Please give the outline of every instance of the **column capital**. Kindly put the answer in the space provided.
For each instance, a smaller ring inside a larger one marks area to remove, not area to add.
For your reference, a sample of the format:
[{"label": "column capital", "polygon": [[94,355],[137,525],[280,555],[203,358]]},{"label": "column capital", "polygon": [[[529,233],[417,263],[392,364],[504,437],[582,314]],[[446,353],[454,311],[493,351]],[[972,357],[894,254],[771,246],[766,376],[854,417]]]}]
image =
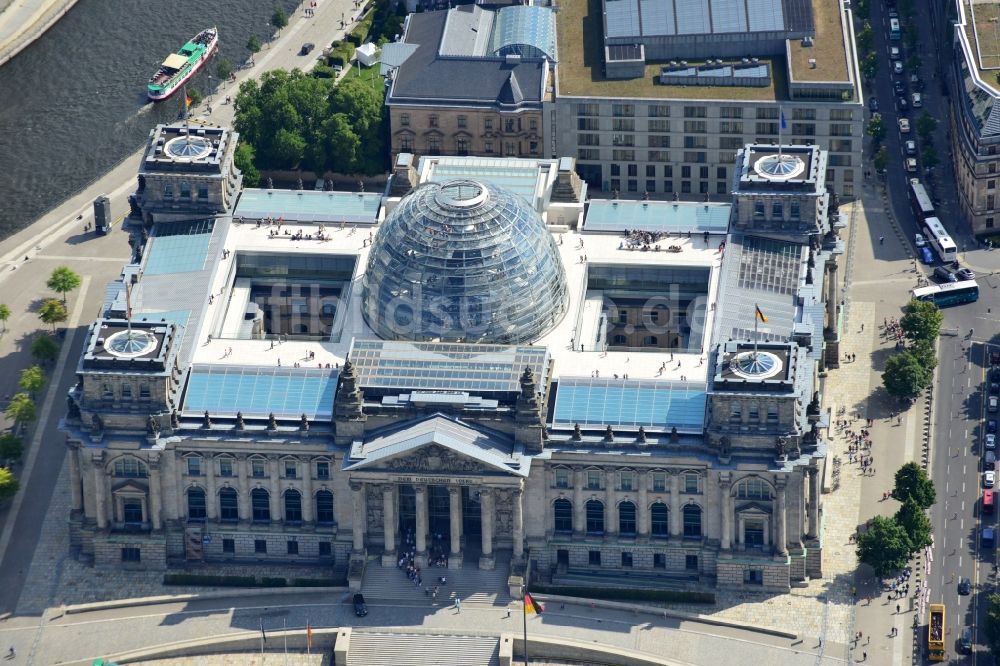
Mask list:
[{"label": "column capital", "polygon": [[524,490],[519,486],[511,489],[512,496],[515,500],[519,499],[523,496]]},{"label": "column capital", "polygon": [[461,487],[454,485],[449,485],[448,488],[448,492],[450,496],[460,495],[461,491]]},{"label": "column capital", "polygon": [[776,489],[780,491],[784,491],[786,489],[788,480],[786,476],[777,476],[774,480],[774,484]]},{"label": "column capital", "polygon": [[495,489],[489,486],[484,486],[479,490],[480,498],[491,498]]},{"label": "column capital", "polygon": [[731,486],[733,482],[732,477],[730,472],[722,472],[719,476],[718,480],[720,487],[727,488]]},{"label": "column capital", "polygon": [[818,473],[818,468],[814,467],[807,467],[806,470],[812,481],[816,477]]},{"label": "column capital", "polygon": [[354,492],[360,492],[363,490],[365,483],[358,481],[352,481],[349,483],[350,489]]},{"label": "column capital", "polygon": [[415,494],[416,494],[420,495],[425,493],[426,491],[426,485],[420,484],[415,484],[413,486]]}]

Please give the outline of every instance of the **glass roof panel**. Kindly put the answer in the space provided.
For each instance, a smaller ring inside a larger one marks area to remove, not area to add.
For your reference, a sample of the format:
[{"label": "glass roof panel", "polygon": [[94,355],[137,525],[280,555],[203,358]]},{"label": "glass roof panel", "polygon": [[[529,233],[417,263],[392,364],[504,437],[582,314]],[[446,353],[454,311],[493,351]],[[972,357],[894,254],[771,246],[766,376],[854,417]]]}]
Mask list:
[{"label": "glass roof panel", "polygon": [[234,416],[239,410],[247,417],[265,417],[273,412],[278,418],[298,418],[304,413],[310,419],[331,417],[339,370],[311,368],[283,368],[252,366],[201,365],[193,367],[187,386],[183,411],[200,414],[206,410],[211,414]]},{"label": "glass roof panel", "polygon": [[625,380],[563,377],[559,380],[553,418],[554,425],[568,427],[578,424],[582,427],[599,428],[621,426],[642,427],[654,431],[665,431],[675,427],[682,432],[699,432],[703,430],[706,399],[706,391],[704,383],[648,380]]}]

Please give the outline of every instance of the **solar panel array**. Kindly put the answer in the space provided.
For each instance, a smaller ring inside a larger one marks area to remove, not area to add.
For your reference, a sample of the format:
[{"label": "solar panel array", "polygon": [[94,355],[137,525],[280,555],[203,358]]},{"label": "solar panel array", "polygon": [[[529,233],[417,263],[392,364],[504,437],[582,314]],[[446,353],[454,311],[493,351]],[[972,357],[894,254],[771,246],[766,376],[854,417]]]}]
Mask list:
[{"label": "solar panel array", "polygon": [[499,392],[520,392],[519,378],[529,365],[535,374],[540,388],[547,382],[549,351],[544,347],[449,343],[370,340],[355,340],[348,357],[356,369],[361,387],[405,390],[420,389],[465,391],[476,394]]},{"label": "solar panel array", "polygon": [[565,377],[559,380],[553,419],[555,425],[605,428],[607,425],[618,426],[644,427],[653,430],[669,430],[674,427],[681,431],[701,431],[704,426],[706,391],[704,385],[689,382],[646,380],[625,380]]},{"label": "solar panel array", "polygon": [[[606,38],[632,38],[636,37],[705,34],[719,34],[795,30],[812,24],[811,7],[805,0],[605,0]],[[792,15],[786,17],[786,5]]]},{"label": "solar panel array", "polygon": [[205,365],[194,367],[189,378],[183,411],[199,414],[207,410],[211,414],[233,416],[239,411],[247,418],[266,417],[273,412],[277,418],[299,418],[303,413],[310,419],[331,417],[339,370],[250,366]]}]

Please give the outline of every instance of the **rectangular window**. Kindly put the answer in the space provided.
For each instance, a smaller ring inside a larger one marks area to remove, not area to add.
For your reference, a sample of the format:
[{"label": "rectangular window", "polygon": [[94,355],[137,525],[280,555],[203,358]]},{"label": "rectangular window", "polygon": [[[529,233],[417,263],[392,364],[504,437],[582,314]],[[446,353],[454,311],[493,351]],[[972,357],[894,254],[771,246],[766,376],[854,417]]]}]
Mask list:
[{"label": "rectangular window", "polygon": [[628,118],[615,118],[612,122],[612,130],[618,132],[631,132],[635,131],[635,123],[634,119]]},{"label": "rectangular window", "polygon": [[587,489],[595,490],[601,488],[601,479],[602,473],[598,470],[587,470]]},{"label": "rectangular window", "polygon": [[996,180],[988,180],[987,183],[987,189],[995,189],[996,187]]},{"label": "rectangular window", "polygon": [[691,571],[699,571],[698,555],[685,555],[685,569]]},{"label": "rectangular window", "polygon": [[651,150],[647,152],[647,160],[651,162],[666,162],[670,159],[669,155],[669,151],[661,150]]},{"label": "rectangular window", "polygon": [[222,549],[223,553],[234,554],[235,552],[235,540],[231,538],[224,538],[222,541]]},{"label": "rectangular window", "polygon": [[666,569],[666,558],[665,554],[661,553],[655,553],[654,556],[653,565],[654,569]]},{"label": "rectangular window", "polygon": [[733,119],[738,119],[743,117],[743,111],[742,107],[720,107],[720,118]]},{"label": "rectangular window", "polygon": [[759,409],[756,404],[752,404],[749,408],[748,413],[748,418],[753,421],[759,420]]},{"label": "rectangular window", "polygon": [[831,139],[829,143],[829,150],[832,152],[843,152],[850,153],[853,149],[853,141],[849,139]]},{"label": "rectangular window", "polygon": [[287,555],[298,555],[299,553],[298,542],[294,540],[287,540],[286,543]]},{"label": "rectangular window", "polygon": [[719,148],[723,150],[737,150],[743,147],[745,141],[741,136],[737,137],[730,137],[724,136],[719,138]]},{"label": "rectangular window", "polygon": [[631,162],[635,161],[635,150],[631,149],[616,149],[612,151],[612,160],[620,162]]},{"label": "rectangular window", "polygon": [[652,104],[647,107],[648,115],[651,118],[666,118],[670,116],[670,107],[666,105],[658,105]]},{"label": "rectangular window", "polygon": [[647,126],[647,132],[670,132],[670,125],[669,120],[663,120],[653,119],[648,121]]},{"label": "rectangular window", "polygon": [[627,164],[628,177],[638,177],[638,169],[636,164]]},{"label": "rectangular window", "polygon": [[321,541],[318,543],[319,549],[319,557],[330,557],[332,554],[332,543],[328,541]]},{"label": "rectangular window", "polygon": [[488,117],[484,120],[484,125],[486,130],[492,130],[493,128],[493,119]]},{"label": "rectangular window", "polygon": [[670,148],[670,135],[662,135],[652,134],[647,136],[647,143],[649,147],[658,148]]},{"label": "rectangular window", "polygon": [[225,477],[232,477],[234,473],[233,459],[229,458],[219,458],[219,472],[220,476]]},{"label": "rectangular window", "polygon": [[284,474],[285,478],[292,479],[297,478],[297,463],[294,461],[284,461]]},{"label": "rectangular window", "polygon": [[634,179],[628,179],[628,192],[638,192],[638,181]]},{"label": "rectangular window", "polygon": [[464,115],[458,115],[456,119],[458,129],[459,128],[467,128],[467,117]]},{"label": "rectangular window", "polygon": [[706,133],[707,129],[707,125],[706,121],[700,120],[686,120],[684,123],[684,132],[689,134],[694,133]]},{"label": "rectangular window", "polygon": [[792,120],[816,120],[816,113],[814,108],[796,108],[792,110]]},{"label": "rectangular window", "polygon": [[147,400],[151,398],[150,388],[148,384],[139,384],[139,399],[143,400]]},{"label": "rectangular window", "polygon": [[727,194],[727,183],[724,181],[718,181],[716,188],[716,194]]},{"label": "rectangular window", "polygon": [[697,152],[691,151],[689,152],[684,152],[683,159],[684,162],[695,163],[707,163],[707,152]]},{"label": "rectangular window", "polygon": [[723,166],[719,166],[721,167],[717,167],[717,172],[716,177],[719,179],[727,179],[727,168]]},{"label": "rectangular window", "polygon": [[569,470],[562,468],[557,468],[555,471],[555,488],[569,488]]},{"label": "rectangular window", "polygon": [[610,164],[610,176],[616,177],[621,175],[621,170],[619,164]]},{"label": "rectangular window", "polygon": [[123,401],[128,400],[132,400],[132,388],[130,383],[124,382],[121,385],[121,393]]},{"label": "rectangular window", "polygon": [[756,118],[759,120],[777,120],[779,117],[779,109],[775,107],[762,107],[756,109]]},{"label": "rectangular window", "polygon": [[491,140],[486,140],[484,143],[484,151],[487,153],[492,153],[494,152],[493,141]]},{"label": "rectangular window", "polygon": [[235,522],[239,520],[238,503],[238,494],[233,490],[224,488],[219,494],[220,520],[224,522]]},{"label": "rectangular window", "polygon": [[684,492],[690,494],[695,494],[699,493],[699,475],[695,473],[689,473],[684,475]]},{"label": "rectangular window", "polygon": [[401,151],[406,152],[412,151],[414,143],[413,137],[408,136],[404,136],[400,138],[400,147]]},{"label": "rectangular window", "polygon": [[434,115],[430,115],[428,119],[428,123],[430,127],[434,127],[434,128],[438,127],[438,116]]},{"label": "rectangular window", "polygon": [[684,106],[684,118],[707,118],[707,108],[704,106]]},{"label": "rectangular window", "polygon": [[261,478],[265,477],[265,460],[259,458],[251,459],[251,476],[257,478]]},{"label": "rectangular window", "polygon": [[763,570],[746,570],[744,573],[744,583],[750,585],[763,585]]},{"label": "rectangular window", "polygon": [[504,131],[509,133],[517,131],[520,127],[515,127],[515,120],[509,118],[504,120]]},{"label": "rectangular window", "polygon": [[767,405],[767,420],[775,422],[778,420],[778,411],[776,405]]},{"label": "rectangular window", "polygon": [[687,194],[691,193],[691,181],[682,181],[681,186],[681,191],[683,194]]},{"label": "rectangular window", "polygon": [[705,166],[699,168],[699,177],[703,179],[707,179],[709,176],[709,167]]},{"label": "rectangular window", "polygon": [[778,135],[779,124],[776,122],[757,122],[755,127],[757,135]]},{"label": "rectangular window", "polygon": [[646,165],[645,174],[647,178],[656,178],[656,169],[655,165]]},{"label": "rectangular window", "polygon": [[852,155],[834,154],[830,154],[828,157],[828,165],[832,167],[847,167],[852,166]]},{"label": "rectangular window", "polygon": [[645,182],[645,190],[647,193],[654,192],[656,187],[656,181],[652,179],[647,179]]},{"label": "rectangular window", "polygon": [[582,149],[578,149],[577,154],[579,160],[594,161],[600,160],[600,150],[592,148],[585,149],[581,148]]},{"label": "rectangular window", "polygon": [[631,117],[635,115],[635,108],[633,104],[612,104],[612,115],[616,117]]},{"label": "rectangular window", "polygon": [[121,562],[130,562],[137,563],[141,561],[141,549],[137,547],[121,547]]},{"label": "rectangular window", "polygon": [[686,165],[681,167],[681,178],[691,178],[691,167]]},{"label": "rectangular window", "polygon": [[691,149],[700,149],[707,148],[707,137],[699,136],[684,136],[684,148]]},{"label": "rectangular window", "polygon": [[848,121],[852,120],[852,111],[849,109],[831,109],[829,115],[829,120],[842,121]]},{"label": "rectangular window", "polygon": [[666,492],[667,488],[667,475],[663,472],[654,472],[652,475],[652,488],[654,492]]},{"label": "rectangular window", "polygon": [[202,199],[208,199],[208,190],[207,186],[198,185],[198,197]]},{"label": "rectangular window", "polygon": [[590,566],[601,566],[601,552],[598,550],[592,550],[588,552],[588,562]]},{"label": "rectangular window", "polygon": [[537,131],[538,127],[538,120],[535,118],[530,118],[529,121],[529,130],[533,131]]},{"label": "rectangular window", "polygon": [[633,568],[633,554],[629,552],[621,552],[621,564],[623,568]]},{"label": "rectangular window", "polygon": [[592,133],[581,133],[577,135],[577,144],[581,146],[598,146],[601,144],[600,139],[600,134]]},{"label": "rectangular window", "polygon": [[578,103],[576,106],[576,112],[578,116],[599,116],[599,104],[593,103]]},{"label": "rectangular window", "polygon": [[737,134],[742,135],[743,131],[743,123],[738,121],[724,121],[719,123],[719,134]]},{"label": "rectangular window", "polygon": [[852,126],[848,124],[843,124],[835,123],[830,125],[828,133],[832,136],[852,136]]},{"label": "rectangular window", "polygon": [[330,478],[330,462],[321,461],[316,463],[317,478],[325,480]]},{"label": "rectangular window", "polygon": [[258,554],[267,554],[267,541],[263,539],[256,539],[254,542],[254,552]]},{"label": "rectangular window", "polygon": [[630,147],[635,145],[635,136],[632,134],[619,134],[612,134],[612,146],[623,146]]},{"label": "rectangular window", "polygon": [[192,456],[187,458],[186,457],[187,465],[187,474],[190,476],[201,476],[201,465],[202,459],[198,456]]},{"label": "rectangular window", "polygon": [[636,489],[636,477],[635,472],[628,470],[620,472],[620,490],[625,491],[632,491]]},{"label": "rectangular window", "polygon": [[407,112],[400,115],[400,126],[410,126],[410,116]]}]

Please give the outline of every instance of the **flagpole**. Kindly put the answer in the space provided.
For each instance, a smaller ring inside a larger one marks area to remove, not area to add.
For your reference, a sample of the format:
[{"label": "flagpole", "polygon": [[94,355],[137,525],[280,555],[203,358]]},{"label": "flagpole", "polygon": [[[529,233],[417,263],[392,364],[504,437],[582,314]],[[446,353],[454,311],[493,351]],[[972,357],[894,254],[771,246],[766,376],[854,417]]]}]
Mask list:
[{"label": "flagpole", "polygon": [[758,314],[759,310],[759,306],[755,305],[754,320],[754,345],[753,358],[756,363],[758,356],[758,324],[760,318]]},{"label": "flagpole", "polygon": [[311,648],[312,636],[310,620],[307,615],[307,623],[306,627],[307,631],[306,632],[307,655],[311,654]]},{"label": "flagpole", "polygon": [[265,634],[263,626],[262,615],[259,619],[261,634],[261,655],[264,656],[264,648],[266,637],[265,639]]},{"label": "flagpole", "polygon": [[527,611],[526,613],[527,606],[526,597],[527,591],[525,586],[522,586],[522,607],[523,629],[523,642],[524,662],[525,666],[528,666],[529,662],[527,636]]},{"label": "flagpole", "polygon": [[288,654],[287,649],[287,619],[283,617],[283,635],[284,657],[284,665],[287,666],[287,658]]},{"label": "flagpole", "polygon": [[783,109],[779,108],[779,119],[778,148],[779,164],[783,156],[782,145],[782,131],[785,121],[784,122]]}]

